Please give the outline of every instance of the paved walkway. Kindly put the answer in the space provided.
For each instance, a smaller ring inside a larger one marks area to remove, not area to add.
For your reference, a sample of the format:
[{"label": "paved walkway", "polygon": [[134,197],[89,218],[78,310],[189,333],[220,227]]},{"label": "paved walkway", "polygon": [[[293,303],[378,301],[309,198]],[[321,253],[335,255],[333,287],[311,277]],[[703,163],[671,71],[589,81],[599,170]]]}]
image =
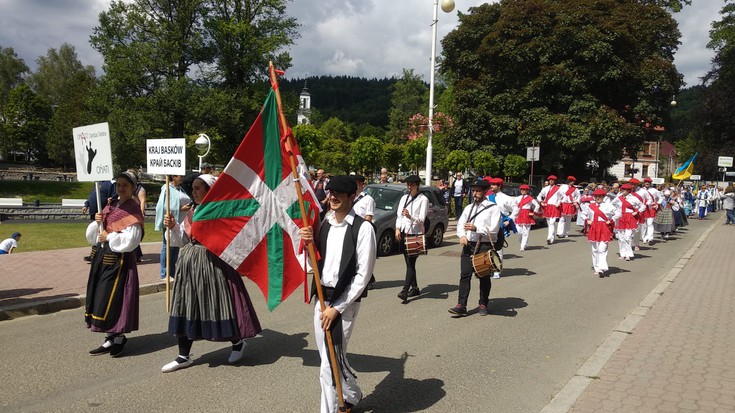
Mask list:
[{"label": "paved walkway", "polygon": [[[663,281],[613,333],[543,412],[592,412],[735,412],[735,299],[735,226],[724,226],[724,216],[718,214],[714,226],[697,241],[689,252],[683,256]],[[582,391],[575,403],[575,396]]]}]

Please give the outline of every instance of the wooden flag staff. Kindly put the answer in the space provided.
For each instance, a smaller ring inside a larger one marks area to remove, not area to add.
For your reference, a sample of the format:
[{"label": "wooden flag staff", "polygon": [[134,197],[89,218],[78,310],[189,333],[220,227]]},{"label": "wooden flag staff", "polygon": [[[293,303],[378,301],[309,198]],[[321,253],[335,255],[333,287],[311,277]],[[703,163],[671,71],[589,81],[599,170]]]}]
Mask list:
[{"label": "wooden flag staff", "polygon": [[[291,141],[292,137],[288,136],[285,142],[286,150],[289,155],[290,164],[293,178],[295,183],[302,220],[303,227],[307,226],[307,215],[303,197],[301,184],[296,165],[297,165],[292,149],[294,144]],[[340,411],[344,411],[344,400],[334,345],[331,333],[327,332],[326,336],[328,350],[333,377],[336,387]],[[326,308],[324,302],[324,295],[320,280],[320,275],[313,242],[306,245],[314,275],[314,277],[320,308],[323,314]],[[275,91],[279,117],[282,133],[285,133],[288,129],[288,125],[282,109],[282,105],[276,72],[272,62],[269,62],[269,71],[271,83]]]}]

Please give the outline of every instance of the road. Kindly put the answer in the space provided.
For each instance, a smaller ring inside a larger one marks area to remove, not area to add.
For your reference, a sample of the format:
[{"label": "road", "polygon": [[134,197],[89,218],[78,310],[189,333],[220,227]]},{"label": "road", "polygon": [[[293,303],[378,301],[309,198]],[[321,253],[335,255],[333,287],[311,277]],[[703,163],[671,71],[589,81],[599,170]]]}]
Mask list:
[{"label": "road", "polygon": [[[633,262],[617,260],[617,244],[612,244],[609,259],[614,275],[601,280],[592,274],[589,247],[585,239],[575,231],[573,236],[549,247],[545,246],[545,229],[533,230],[527,252],[519,253],[517,236],[509,239],[503,279],[493,281],[488,317],[473,315],[453,320],[446,309],[456,304],[459,264],[457,239],[453,239],[418,260],[419,284],[424,295],[404,305],[397,297],[405,269],[401,255],[378,259],[376,270],[377,286],[364,301],[349,348],[351,362],[366,396],[356,411],[371,412],[447,412],[486,409],[501,412],[536,412],[543,408],[620,321],[640,302],[708,226],[715,224],[716,219],[693,222],[679,238],[644,248]],[[266,310],[262,296],[253,283],[246,282],[265,331],[249,341],[245,359],[237,365],[226,365],[230,345],[223,343],[195,342],[192,351],[197,359],[191,368],[163,375],[159,368],[177,356],[176,340],[166,333],[164,293],[141,297],[141,330],[130,334],[124,358],[90,357],[86,352],[100,344],[102,336],[85,330],[81,308],[47,315],[25,317],[0,323],[0,380],[4,384],[0,397],[0,410],[16,412],[132,412],[205,411],[210,412],[319,411],[318,355],[311,330],[311,308],[304,303],[301,289],[271,314]],[[478,283],[473,280],[472,303],[478,295]]]}]

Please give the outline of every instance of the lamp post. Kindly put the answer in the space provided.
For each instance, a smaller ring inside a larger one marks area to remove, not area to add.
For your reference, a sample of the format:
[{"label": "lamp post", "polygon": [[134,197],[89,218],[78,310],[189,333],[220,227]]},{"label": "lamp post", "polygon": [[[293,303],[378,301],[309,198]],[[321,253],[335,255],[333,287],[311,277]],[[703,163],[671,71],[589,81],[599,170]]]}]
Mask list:
[{"label": "lamp post", "polygon": [[199,168],[197,172],[201,172],[202,166],[202,161],[204,157],[208,154],[211,148],[211,142],[209,137],[205,133],[200,133],[198,138],[195,140],[195,145],[200,154],[198,155],[199,159]]},{"label": "lamp post", "polygon": [[[435,77],[437,32],[438,16],[439,0],[433,0],[432,36],[430,67],[430,90],[429,101],[428,124],[428,134],[426,154],[426,186],[431,186],[433,148],[432,144],[434,125],[433,126],[434,104],[434,89]],[[444,12],[449,13],[454,10],[455,4],[454,0],[441,0],[441,7]]]}]

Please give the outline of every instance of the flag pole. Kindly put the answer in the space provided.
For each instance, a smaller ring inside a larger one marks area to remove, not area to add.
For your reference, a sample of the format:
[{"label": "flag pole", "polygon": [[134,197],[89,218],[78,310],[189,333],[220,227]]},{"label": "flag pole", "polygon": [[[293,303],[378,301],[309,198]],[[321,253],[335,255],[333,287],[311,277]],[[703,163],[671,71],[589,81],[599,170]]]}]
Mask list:
[{"label": "flag pole", "polygon": [[[166,232],[165,236],[167,237],[166,244],[165,258],[166,262],[165,280],[166,290],[166,310],[170,315],[170,284],[169,280],[170,258],[170,228],[166,226]],[[171,214],[170,207],[170,193],[169,189],[170,181],[170,176],[166,174],[166,188],[165,199],[166,203],[165,207],[166,211],[166,216],[169,216]]]},{"label": "flag pole", "polygon": [[[293,145],[290,136],[285,141],[286,149],[289,155],[290,164],[293,178],[295,183],[302,220],[302,225],[306,226],[307,215],[303,197],[300,179],[297,171],[295,158],[292,149]],[[344,405],[344,400],[334,345],[331,333],[327,332],[326,337],[329,357],[339,403],[340,411],[343,411]],[[308,243],[307,247],[313,272],[320,308],[323,314],[326,308],[324,301],[324,295],[320,280],[320,276],[313,243]],[[287,122],[283,113],[280,93],[275,69],[272,62],[269,62],[269,73],[271,84],[274,87],[281,129],[285,133],[288,127]]]}]

